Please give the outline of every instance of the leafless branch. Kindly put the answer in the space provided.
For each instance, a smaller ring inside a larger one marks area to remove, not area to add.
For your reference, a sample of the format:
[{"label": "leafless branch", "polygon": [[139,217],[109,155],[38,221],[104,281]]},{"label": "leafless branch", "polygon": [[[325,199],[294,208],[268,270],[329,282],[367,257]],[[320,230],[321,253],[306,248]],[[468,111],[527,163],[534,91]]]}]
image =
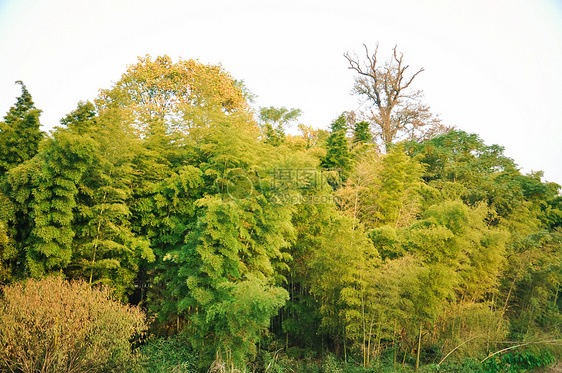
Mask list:
[{"label": "leafless branch", "polygon": [[[415,78],[425,69],[421,68],[410,76],[406,74],[410,66],[405,63],[403,53],[399,52],[397,46],[394,46],[391,57],[383,66],[379,63],[377,56],[379,44],[375,48],[374,53],[370,53],[368,47],[364,43],[365,53],[365,59],[363,63],[356,54],[344,53],[344,57],[348,60],[350,69],[355,71],[358,75],[355,80],[354,91],[358,95],[366,97],[371,103],[371,121],[375,127],[378,127],[381,139],[386,145],[396,139],[399,133],[404,132],[413,134],[420,127],[431,127],[441,121],[432,118],[426,106],[421,103],[422,91],[412,91],[411,86]],[[420,114],[415,113],[415,108],[419,108]]]}]

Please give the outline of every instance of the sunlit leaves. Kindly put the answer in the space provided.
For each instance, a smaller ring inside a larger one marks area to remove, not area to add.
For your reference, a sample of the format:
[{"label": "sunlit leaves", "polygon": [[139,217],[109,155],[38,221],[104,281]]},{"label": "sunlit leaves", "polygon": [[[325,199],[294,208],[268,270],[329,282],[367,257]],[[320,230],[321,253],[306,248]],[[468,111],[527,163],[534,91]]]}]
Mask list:
[{"label": "sunlit leaves", "polygon": [[231,115],[242,115],[249,119],[249,109],[244,92],[239,85],[220,66],[206,65],[194,60],[181,60],[175,63],[167,56],[161,56],[153,60],[150,56],[140,57],[138,63],[130,66],[127,71],[112,89],[102,90],[96,104],[101,112],[114,108],[118,109],[123,117],[135,126],[139,134],[143,135],[149,132],[154,125],[164,122],[168,131],[177,131],[187,134],[191,128],[206,117],[206,112],[218,110]]},{"label": "sunlit leaves", "polygon": [[275,146],[281,145],[285,138],[285,131],[288,124],[296,120],[303,112],[299,109],[288,109],[284,107],[278,108],[272,107],[264,107],[260,108],[259,116],[262,132],[265,137],[265,142]]},{"label": "sunlit leaves", "polygon": [[39,144],[43,137],[43,132],[40,131],[40,125],[39,118],[41,111],[36,108],[26,87],[21,81],[18,81],[22,88],[22,94],[17,100],[15,106],[11,107],[4,119],[0,124],[0,172],[1,174],[31,158],[39,151]]},{"label": "sunlit leaves", "polygon": [[97,126],[90,128],[90,135],[96,143],[96,150],[92,155],[95,160],[82,177],[80,191],[77,200],[77,220],[75,226],[76,234],[73,261],[69,269],[70,274],[88,279],[89,283],[102,283],[112,285],[122,294],[131,289],[131,285],[137,273],[139,263],[142,259],[149,262],[155,260],[147,238],[136,236],[130,229],[131,212],[129,206],[132,196],[132,187],[136,171],[133,162],[140,149],[140,142],[125,130],[128,128],[112,118],[102,117],[96,120]]},{"label": "sunlit leaves", "polygon": [[92,154],[95,144],[92,140],[66,133],[58,133],[49,142],[44,152],[37,157],[8,173],[9,195],[16,203],[17,213],[14,224],[19,236],[20,255],[25,255],[26,267],[32,277],[40,277],[48,271],[62,269],[70,262],[72,255],[71,245],[74,236],[73,221],[73,210],[76,206],[77,184],[93,158]]},{"label": "sunlit leaves", "polygon": [[[178,254],[177,260],[179,264],[174,286],[178,292],[174,294],[179,297],[178,310],[190,314],[193,332],[192,339],[195,344],[205,348],[228,345],[229,341],[239,346],[232,351],[239,357],[244,356],[248,348],[252,349],[260,330],[267,326],[267,322],[285,302],[287,295],[286,291],[276,287],[274,262],[286,262],[289,258],[282,250],[288,246],[292,232],[290,207],[270,205],[263,197],[252,200],[226,201],[215,195],[200,199],[197,203],[199,210],[197,223],[187,238],[187,243]],[[209,333],[217,335],[218,339],[210,344],[206,337]],[[197,313],[187,312],[195,307],[199,309]],[[248,299],[248,291],[256,297]]]}]

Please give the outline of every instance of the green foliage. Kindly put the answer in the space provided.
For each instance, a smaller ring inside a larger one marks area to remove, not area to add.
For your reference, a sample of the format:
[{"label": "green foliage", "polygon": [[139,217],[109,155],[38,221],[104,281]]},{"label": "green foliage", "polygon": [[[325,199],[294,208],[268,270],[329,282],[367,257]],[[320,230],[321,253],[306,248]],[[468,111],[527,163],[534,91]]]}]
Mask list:
[{"label": "green foliage", "polygon": [[473,205],[483,202],[489,206],[490,212],[488,219],[491,225],[501,225],[507,229],[525,234],[541,227],[541,223],[545,223],[559,215],[558,211],[552,204],[560,187],[552,183],[545,184],[540,181],[540,174],[521,175],[514,162],[503,154],[503,148],[497,145],[486,146],[477,135],[459,131],[452,131],[422,143],[409,143],[409,150],[412,155],[419,155],[422,162],[428,166],[423,177],[429,184],[442,191],[450,188],[451,183],[461,185],[458,195],[466,204]]},{"label": "green foliage", "polygon": [[[458,363],[464,359],[475,358],[480,356],[484,357],[489,351],[499,345],[496,341],[501,341],[507,338],[509,330],[509,320],[504,319],[502,312],[494,307],[492,302],[475,303],[471,302],[460,302],[447,308],[447,312],[442,314],[437,318],[434,331],[439,335],[435,340],[443,341],[440,347],[441,355],[437,358],[441,360],[441,365],[448,363]],[[432,359],[436,362],[440,360]]]},{"label": "green foliage", "polygon": [[145,317],[139,309],[123,305],[114,300],[110,290],[106,288],[94,289],[84,282],[67,282],[55,276],[40,281],[30,280],[4,287],[2,299],[0,303],[0,342],[4,347],[0,352],[0,365],[9,371],[28,372],[73,372],[80,371],[103,372],[122,372],[127,369],[133,358],[129,341],[146,329]]},{"label": "green foliage", "polygon": [[496,275],[504,263],[505,247],[508,236],[506,232],[488,227],[486,223],[487,209],[482,206],[474,208],[470,208],[458,201],[454,202],[450,201],[435,205],[428,209],[422,217],[406,234],[409,248],[417,253],[428,263],[439,263],[447,266],[460,276],[457,280],[452,281],[459,286],[458,291],[462,297],[472,299],[480,299],[494,288]]},{"label": "green foliage", "polygon": [[419,370],[420,373],[446,372],[447,373],[465,372],[470,373],[487,373],[489,372],[485,366],[475,359],[469,358],[464,359],[464,360],[456,362],[449,362],[438,365],[439,364],[431,364],[424,366],[422,366]]},{"label": "green foliage", "polygon": [[347,132],[348,128],[348,124],[346,116],[347,113],[344,112],[335,120],[330,124],[330,129],[332,133],[341,132]]},{"label": "green foliage", "polygon": [[148,373],[165,373],[169,372],[182,373],[193,373],[197,372],[195,354],[190,347],[188,343],[183,336],[174,336],[167,338],[150,338],[140,348],[140,355],[137,369],[128,370],[137,373],[145,372]]},{"label": "green foliage", "polygon": [[0,284],[4,284],[11,280],[13,271],[14,271],[15,267],[12,261],[17,258],[18,254],[16,247],[16,243],[10,231],[9,223],[15,218],[15,209],[13,204],[5,195],[0,192]]},{"label": "green foliage", "polygon": [[313,274],[311,292],[321,299],[321,312],[322,316],[321,331],[335,339],[337,343],[342,343],[345,351],[347,339],[360,340],[366,331],[364,322],[360,315],[366,304],[373,304],[371,299],[367,299],[366,286],[374,279],[378,261],[378,253],[374,249],[366,234],[358,227],[354,229],[352,219],[345,216],[334,215],[322,238],[321,250],[317,252],[311,263]]},{"label": "green foliage", "polygon": [[417,216],[420,196],[419,193],[421,186],[421,179],[423,168],[420,163],[405,154],[403,148],[399,145],[391,149],[382,160],[382,167],[380,173],[380,191],[377,198],[377,203],[379,207],[377,217],[380,223],[398,227],[403,227],[409,225]]},{"label": "green foliage", "polygon": [[355,147],[361,144],[364,144],[372,140],[372,135],[369,129],[370,123],[366,121],[362,121],[355,123],[353,130],[353,143]]},{"label": "green foliage", "polygon": [[327,152],[322,161],[321,166],[327,169],[337,170],[340,174],[341,181],[337,180],[336,184],[340,183],[346,179],[350,170],[352,162],[351,154],[350,153],[348,140],[346,136],[347,126],[345,115],[341,114],[331,125],[331,133],[327,140],[326,145]]},{"label": "green foliage", "polygon": [[[312,269],[313,260],[323,249],[323,238],[330,226],[336,213],[335,206],[331,204],[297,204],[292,219],[292,223],[296,231],[296,239],[287,250],[292,258],[287,268],[280,272],[287,280],[286,288],[291,298],[273,321],[273,331],[284,336],[285,346],[289,345],[311,348],[315,348],[322,345],[322,338],[319,332],[322,316],[320,309],[320,300],[311,292],[311,288],[315,283],[315,277],[319,274]],[[308,325],[305,330],[302,325]]]},{"label": "green foliage", "polygon": [[32,158],[39,150],[39,144],[43,138],[43,134],[40,130],[40,125],[39,118],[41,110],[36,109],[31,96],[26,87],[21,81],[15,82],[21,85],[22,90],[22,94],[17,100],[15,106],[11,107],[3,122],[0,122],[0,176],[12,168]]},{"label": "green foliage", "polygon": [[186,312],[191,322],[191,340],[198,349],[210,348],[211,355],[219,348],[225,351],[231,347],[234,360],[239,364],[246,353],[252,353],[260,331],[267,327],[271,318],[287,299],[286,291],[276,286],[274,279],[274,262],[288,260],[281,250],[289,244],[286,240],[292,233],[290,225],[290,212],[287,208],[270,205],[263,198],[254,200],[225,201],[216,197],[207,197],[198,202],[199,211],[197,224],[176,258],[170,257],[179,263],[176,279],[173,283],[174,295],[179,297],[178,312]]},{"label": "green foliage", "polygon": [[485,365],[486,372],[506,372],[513,373],[526,372],[530,370],[548,366],[552,364],[556,361],[551,351],[547,350],[528,350],[521,352],[509,352],[498,357],[486,360]]},{"label": "green foliage", "polygon": [[327,148],[327,152],[326,156],[322,162],[322,166],[329,169],[336,169],[346,173],[351,164],[351,159],[348,148],[348,142],[344,131],[339,131],[331,134],[328,138],[326,146]]},{"label": "green foliage", "polygon": [[84,102],[80,101],[77,106],[77,109],[68,114],[65,118],[61,119],[61,124],[73,132],[79,134],[86,134],[91,132],[96,123],[96,115],[95,106],[90,102]]},{"label": "green foliage", "polygon": [[502,282],[505,296],[502,298],[504,311],[509,315],[512,325],[511,332],[513,338],[520,339],[525,338],[530,335],[535,335],[541,331],[551,334],[559,335],[558,326],[560,321],[559,311],[560,307],[559,296],[560,276],[562,272],[561,261],[562,238],[559,232],[538,231],[513,243],[509,250],[509,266],[506,270]]},{"label": "green foliage", "polygon": [[[132,66],[112,88],[102,91],[95,103],[81,102],[45,140],[39,130],[39,113],[22,83],[22,95],[0,126],[0,284],[30,277],[40,279],[54,272],[98,286],[111,285],[116,296],[142,305],[156,320],[151,329],[158,335],[182,334],[167,340],[149,339],[143,348],[144,356],[129,368],[141,371],[191,371],[195,368],[218,372],[249,370],[338,372],[411,371],[417,359],[430,364],[421,371],[480,371],[485,368],[470,359],[502,348],[504,342],[561,338],[562,328],[560,285],[562,281],[562,200],[558,184],[543,182],[539,171],[524,176],[498,145],[487,145],[476,135],[458,131],[432,136],[443,129],[423,104],[405,116],[399,91],[395,102],[376,107],[370,122],[347,123],[352,116],[345,112],[332,123],[330,132],[300,125],[302,136],[285,135],[284,128],[301,114],[300,109],[262,108],[257,119],[249,107],[247,89],[219,66],[205,65],[193,60],[174,62],[168,57],[145,57]],[[497,355],[496,363],[503,368],[537,364],[532,355]],[[409,137],[426,136],[429,140],[394,144],[403,129],[410,128]],[[379,66],[370,72],[391,81],[397,72]],[[385,95],[381,87],[368,86],[366,80],[355,85]],[[378,137],[386,147],[382,154],[374,143]],[[352,69],[361,70],[349,57]]]},{"label": "green foliage", "polygon": [[418,217],[421,207],[423,185],[422,178],[423,166],[416,160],[406,155],[401,145],[390,148],[389,153],[383,156],[373,151],[365,153],[359,158],[344,187],[336,192],[341,199],[340,206],[345,213],[359,220],[369,229],[376,228],[386,225],[396,228],[408,226]]},{"label": "green foliage", "polygon": [[135,215],[145,237],[151,239],[151,247],[156,258],[153,264],[147,264],[145,284],[149,281],[151,286],[148,290],[148,307],[155,312],[163,311],[168,306],[173,307],[168,313],[174,313],[174,306],[164,300],[167,285],[174,277],[177,270],[177,261],[172,258],[177,258],[182,247],[185,243],[185,233],[191,229],[195,221],[196,211],[195,201],[200,198],[201,188],[203,182],[201,170],[192,166],[186,166],[178,169],[167,178],[156,184],[151,188],[153,193],[145,197],[138,198],[135,208]]},{"label": "green foliage", "polygon": [[38,278],[51,271],[58,271],[70,263],[72,256],[72,242],[75,233],[72,224],[80,180],[82,176],[91,163],[95,144],[91,139],[67,133],[55,134],[47,143],[43,152],[33,159],[10,171],[7,176],[7,189],[6,194],[15,204],[16,214],[11,224],[16,233],[19,261],[26,265],[17,269],[20,276],[26,273],[33,277]]},{"label": "green foliage", "polygon": [[279,146],[285,140],[285,127],[290,123],[296,120],[303,112],[299,109],[288,109],[284,107],[278,108],[272,106],[267,108],[265,107],[260,108],[259,114],[259,118],[262,123],[262,131],[265,136],[265,142],[274,146]]},{"label": "green foliage", "polygon": [[371,229],[380,224],[377,217],[378,205],[378,195],[380,188],[380,173],[382,166],[381,156],[378,152],[370,151],[359,157],[349,177],[341,188],[335,192],[339,200],[338,203],[341,211],[345,214],[362,223],[366,229]]},{"label": "green foliage", "polygon": [[269,286],[255,278],[250,278],[235,284],[225,283],[217,289],[220,293],[216,302],[209,306],[205,320],[205,324],[212,324],[212,332],[220,342],[219,346],[221,351],[232,353],[232,358],[235,363],[242,364],[247,354],[254,355],[256,352],[255,345],[258,341],[261,331],[268,327],[271,318],[285,302],[288,298],[287,292],[282,288]]},{"label": "green foliage", "polygon": [[445,134],[421,143],[412,142],[408,143],[413,155],[420,154],[422,162],[426,164],[427,168],[424,177],[427,181],[438,180],[460,182],[471,187],[475,187],[477,183],[486,177],[500,172],[512,172],[516,170],[514,161],[503,155],[503,148],[497,145],[488,146],[475,134],[471,134],[461,131],[453,130]]},{"label": "green foliage", "polygon": [[87,278],[90,284],[102,283],[112,285],[121,295],[129,288],[138,271],[138,265],[141,260],[154,261],[154,255],[147,239],[136,235],[130,229],[130,203],[135,171],[133,162],[139,148],[138,140],[131,136],[121,124],[111,118],[96,118],[96,126],[90,126],[89,136],[96,144],[96,151],[91,155],[94,159],[80,181],[80,192],[77,198],[75,229],[76,235],[73,241],[74,253],[68,272],[74,277]]}]

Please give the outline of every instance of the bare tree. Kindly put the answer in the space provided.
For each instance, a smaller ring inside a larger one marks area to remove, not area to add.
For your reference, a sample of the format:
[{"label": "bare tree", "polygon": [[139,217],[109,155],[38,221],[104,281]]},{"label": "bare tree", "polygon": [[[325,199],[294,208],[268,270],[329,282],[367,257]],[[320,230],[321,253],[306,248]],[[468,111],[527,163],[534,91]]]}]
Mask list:
[{"label": "bare tree", "polygon": [[371,123],[371,127],[376,138],[385,146],[397,140],[410,139],[423,140],[440,133],[446,132],[449,128],[442,125],[439,118],[431,114],[428,106],[423,103],[423,91],[411,89],[412,82],[425,69],[421,68],[409,76],[408,71],[409,65],[405,64],[403,53],[398,52],[396,45],[393,49],[392,57],[382,65],[377,59],[378,45],[372,55],[365,44],[366,61],[361,61],[357,55],[343,54],[349,62],[350,68],[358,73],[354,84],[353,93],[365,97],[368,107],[367,112],[363,113]]}]

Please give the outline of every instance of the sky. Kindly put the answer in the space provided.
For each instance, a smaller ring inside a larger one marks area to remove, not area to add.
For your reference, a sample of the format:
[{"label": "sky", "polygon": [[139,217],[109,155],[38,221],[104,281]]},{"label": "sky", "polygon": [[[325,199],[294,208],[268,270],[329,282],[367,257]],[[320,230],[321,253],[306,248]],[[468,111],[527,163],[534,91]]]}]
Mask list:
[{"label": "sky", "polygon": [[342,55],[346,52],[364,54],[363,43],[372,49],[379,43],[379,59],[386,60],[396,45],[413,71],[423,67],[425,71],[416,78],[414,87],[425,92],[425,101],[445,124],[478,135],[488,144],[500,144],[525,173],[544,170],[544,180],[562,183],[562,0],[399,0],[395,1],[363,0],[329,1],[283,0],[144,1],[140,0],[0,0],[0,116],[4,116],[22,92],[14,81],[23,80],[42,114],[41,121],[44,130],[49,131],[82,100],[93,100],[101,89],[110,88],[139,56],[169,55],[173,60],[196,59],[204,63],[220,64],[257,96],[254,107],[272,106],[302,109],[300,122],[318,128],[325,128],[344,111],[360,109],[360,98],[351,94],[355,75]]}]

